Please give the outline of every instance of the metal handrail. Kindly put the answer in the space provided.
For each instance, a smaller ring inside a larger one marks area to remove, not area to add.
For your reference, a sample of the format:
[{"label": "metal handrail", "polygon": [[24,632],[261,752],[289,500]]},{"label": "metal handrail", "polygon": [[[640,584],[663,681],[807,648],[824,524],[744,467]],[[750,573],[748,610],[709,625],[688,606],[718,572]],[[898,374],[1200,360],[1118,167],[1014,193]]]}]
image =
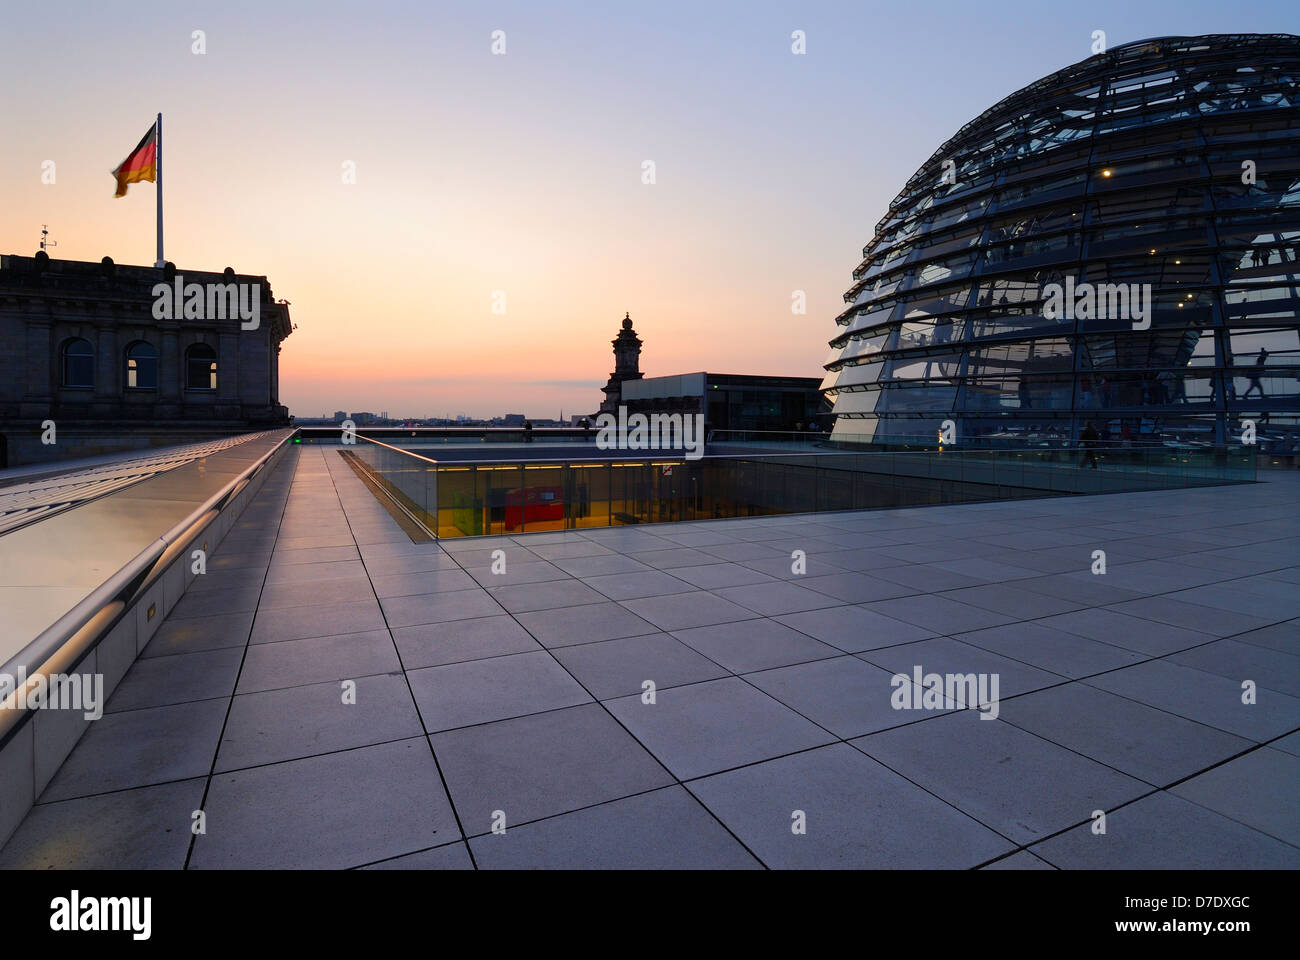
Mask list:
[{"label": "metal handrail", "polygon": [[437,465],[439,461],[382,442],[356,433],[356,439],[361,439],[374,444],[415,458],[432,464]]},{"label": "metal handrail", "polygon": [[[1115,476],[1138,489],[1164,484],[1170,477],[1187,486],[1208,482],[1229,483],[1254,481],[1253,469],[1235,477],[1224,474],[1222,455],[1247,448],[1192,449],[1178,450],[1163,446],[1108,444],[1100,439],[1094,449],[1075,441],[1069,445],[953,446],[893,450],[831,443],[816,446],[754,443],[748,449],[742,441],[730,450],[716,446],[700,459],[726,470],[733,464],[773,464],[800,469],[808,467],[831,471],[894,472],[907,477],[946,477],[975,484],[1016,483],[1028,490],[1060,492],[1099,492],[1060,484],[1046,471],[1082,467],[1082,456],[1091,453],[1106,466],[1118,466]],[[459,509],[454,501],[440,507],[435,490],[442,486],[438,474],[479,470],[507,470],[506,484],[515,486],[528,468],[568,473],[586,467],[638,467],[690,463],[685,448],[573,450],[574,457],[559,451],[516,449],[480,459],[438,461],[390,444],[370,441],[413,460],[378,456],[373,466],[365,456],[355,456],[357,468],[376,479],[379,489],[409,518],[433,537],[440,537],[440,511]],[[482,488],[467,491],[454,484],[449,488],[479,503]],[[413,492],[403,478],[422,473],[426,476]]]},{"label": "metal handrail", "polygon": [[[701,459],[760,459],[766,457],[813,457],[840,454],[848,456],[898,456],[990,454],[1034,454],[1061,453],[1078,454],[1079,446],[1061,447],[980,447],[955,445],[941,449],[883,450],[846,447],[830,447],[820,450],[794,449],[783,451],[770,450],[745,452],[729,452],[705,454]],[[437,461],[394,447],[388,447],[395,451],[433,464],[440,469],[460,469],[476,466],[495,466],[521,464],[552,464],[607,463],[625,461],[649,462],[669,459],[677,461],[689,460],[680,449],[664,448],[657,450],[610,450],[600,457],[540,456],[528,459],[516,456],[486,459]],[[1132,446],[1118,449],[1129,451],[1167,451],[1172,456],[1179,455],[1177,449],[1159,446]],[[1237,450],[1238,446],[1224,448],[1229,452]],[[1197,448],[1181,452],[1200,452]],[[1097,452],[1110,452],[1099,447]]]},{"label": "metal handrail", "polygon": [[[171,560],[189,541],[189,535],[218,515],[247,485],[251,479],[275,454],[286,446],[296,431],[288,430],[283,438],[262,456],[142,551],[8,660],[0,672],[13,676],[18,667],[25,667],[28,688],[52,663],[61,666],[74,665],[116,625],[130,605],[162,576]],[[20,712],[12,706],[18,691],[13,691],[0,705],[0,746],[7,741],[30,710]]]},{"label": "metal handrail", "polygon": [[[863,452],[875,452],[870,448],[904,444],[936,448],[939,444],[934,434],[899,435],[870,441],[859,441],[847,438],[836,438],[828,431],[789,431],[717,429],[711,433],[713,443],[745,442],[737,437],[766,435],[793,438],[791,442],[815,442],[847,449],[859,449]],[[1076,449],[1083,441],[1077,437],[1040,437],[1036,441],[1020,440],[1022,444],[1036,442],[1036,446],[1000,446],[999,442],[1009,442],[1011,438],[992,438],[981,436],[969,438],[963,443],[943,444],[945,451],[952,449],[1016,450],[1027,449]],[[1120,447],[1127,449],[1171,449],[1173,444],[1181,444],[1193,449],[1233,449],[1243,445],[1234,443],[1196,445],[1170,438],[1133,437],[1129,440],[1110,438],[1092,441],[1099,446]]]}]

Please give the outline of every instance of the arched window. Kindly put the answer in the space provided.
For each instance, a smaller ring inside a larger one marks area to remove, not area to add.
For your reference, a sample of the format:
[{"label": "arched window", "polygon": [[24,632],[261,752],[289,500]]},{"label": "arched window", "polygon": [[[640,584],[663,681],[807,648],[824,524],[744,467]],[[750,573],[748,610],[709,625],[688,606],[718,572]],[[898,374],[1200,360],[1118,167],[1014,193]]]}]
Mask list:
[{"label": "arched window", "polygon": [[213,348],[204,344],[194,344],[186,350],[186,388],[193,390],[215,390],[217,386],[217,355]]},{"label": "arched window", "polygon": [[94,387],[94,353],[89,341],[78,337],[64,342],[61,353],[61,368],[62,386],[67,387]]},{"label": "arched window", "polygon": [[158,352],[152,345],[143,341],[136,341],[126,348],[126,385],[128,389],[156,390],[158,385]]}]

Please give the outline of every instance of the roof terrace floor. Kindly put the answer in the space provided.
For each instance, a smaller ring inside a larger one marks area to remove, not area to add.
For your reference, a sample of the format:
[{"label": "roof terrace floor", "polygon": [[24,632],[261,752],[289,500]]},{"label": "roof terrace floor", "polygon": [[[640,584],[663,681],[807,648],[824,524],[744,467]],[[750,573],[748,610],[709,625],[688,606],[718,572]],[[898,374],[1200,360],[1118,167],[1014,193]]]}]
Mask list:
[{"label": "roof terrace floor", "polygon": [[[334,449],[301,445],[288,452],[0,854],[2,868],[440,868],[557,867],[1170,868],[1300,867],[1300,474],[1263,471],[1257,484],[1098,496],[641,526],[413,544]],[[982,710],[922,696],[912,676],[972,674],[988,683]],[[189,829],[196,810],[205,811],[206,833]]]}]

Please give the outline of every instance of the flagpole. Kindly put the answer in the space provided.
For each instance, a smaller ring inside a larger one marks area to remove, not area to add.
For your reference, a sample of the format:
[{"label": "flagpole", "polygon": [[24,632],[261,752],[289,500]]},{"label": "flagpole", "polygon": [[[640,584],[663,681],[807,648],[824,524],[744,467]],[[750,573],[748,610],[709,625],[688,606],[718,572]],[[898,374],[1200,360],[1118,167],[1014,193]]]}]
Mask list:
[{"label": "flagpole", "polygon": [[162,165],[162,114],[158,113],[156,121],[156,140],[155,147],[157,216],[157,260],[155,264],[155,268],[161,268],[165,266],[163,237],[163,188]]}]

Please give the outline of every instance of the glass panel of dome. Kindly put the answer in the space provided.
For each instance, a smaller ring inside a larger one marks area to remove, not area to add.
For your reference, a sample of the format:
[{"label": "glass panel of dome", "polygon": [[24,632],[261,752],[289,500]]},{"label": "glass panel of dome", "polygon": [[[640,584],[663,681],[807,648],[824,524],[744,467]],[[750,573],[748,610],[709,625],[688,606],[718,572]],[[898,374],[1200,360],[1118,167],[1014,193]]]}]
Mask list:
[{"label": "glass panel of dome", "polygon": [[1169,222],[1161,218],[1179,216],[1188,217],[1206,209],[1208,205],[1202,189],[1172,187],[1164,189],[1147,189],[1136,195],[1129,193],[1102,196],[1087,202],[1088,225],[1122,225],[1130,233],[1144,233],[1169,230]]},{"label": "glass panel of dome", "polygon": [[987,247],[984,252],[984,263],[990,265],[1021,261],[1057,251],[1064,251],[1075,246],[1075,232],[1065,234],[1020,240],[994,247]]},{"label": "glass panel of dome", "polygon": [[883,363],[877,362],[846,366],[841,370],[835,386],[840,389],[877,383],[883,370]]},{"label": "glass panel of dome", "polygon": [[1064,338],[1006,342],[974,348],[969,351],[968,372],[971,376],[1001,372],[1003,370],[1022,370],[1031,365],[1041,365],[1045,363],[1058,364],[1063,358],[1067,365],[1073,353],[1071,341]]},{"label": "glass panel of dome", "polygon": [[896,412],[905,411],[951,411],[956,398],[957,390],[956,385],[932,384],[923,382],[916,384],[904,382],[886,385],[881,391],[880,410]]},{"label": "glass panel of dome", "polygon": [[897,347],[921,347],[951,342],[960,339],[960,323],[955,323],[949,318],[908,322],[900,324]]},{"label": "glass panel of dome", "polygon": [[1234,368],[1230,371],[1225,371],[1225,383],[1229,384],[1229,399],[1238,404],[1245,404],[1253,399],[1257,402],[1268,401],[1291,401],[1300,395],[1300,385],[1293,370],[1258,372],[1247,366]]},{"label": "glass panel of dome", "polygon": [[1186,406],[1190,404],[1201,404],[1208,401],[1213,392],[1211,381],[1214,375],[1207,373],[1194,374],[1179,370],[1168,370],[1156,372],[1152,404],[1158,406]]},{"label": "glass panel of dome", "polygon": [[982,213],[987,207],[992,199],[986,195],[952,209],[943,211],[937,214],[930,226],[931,232],[959,223],[972,219]]},{"label": "glass panel of dome", "polygon": [[[1238,249],[1227,251],[1221,256],[1221,275],[1231,283],[1227,290],[1241,290],[1255,287],[1280,286],[1300,282],[1300,273],[1292,272],[1276,272],[1285,267],[1295,267],[1290,261],[1285,264],[1275,262],[1270,265],[1263,262],[1265,255],[1261,250],[1257,259],[1255,249]],[[1283,251],[1288,258],[1292,255],[1291,251]]]},{"label": "glass panel of dome", "polygon": [[894,303],[878,309],[870,309],[853,317],[848,325],[848,332],[859,332],[888,323],[893,315],[894,311]]},{"label": "glass panel of dome", "polygon": [[[1000,218],[991,225],[992,230],[985,242],[991,242],[1002,239],[1020,238],[1057,231],[1077,229],[1080,224],[1079,216],[1082,209],[1080,205],[1072,203],[1064,205],[1054,205],[1044,208],[1040,207],[1030,213],[1022,213],[1014,216]],[[1082,183],[1083,177],[1079,174],[1078,180]]]},{"label": "glass panel of dome", "polygon": [[1038,314],[990,314],[983,316],[975,316],[968,319],[969,338],[973,340],[1009,334],[1018,334],[1041,330],[1050,330],[1054,332],[1064,327],[1073,328],[1073,322],[1060,319],[1047,319]]},{"label": "glass panel of dome", "polygon": [[1029,302],[1038,302],[1042,295],[1041,287],[1037,280],[1000,279],[989,282],[983,282],[977,289],[975,303],[981,306],[1002,305],[1010,303]]},{"label": "glass panel of dome", "polygon": [[884,349],[890,335],[885,335],[852,340],[844,346],[839,356],[840,360],[864,357],[879,353]]},{"label": "glass panel of dome", "polygon": [[1232,330],[1227,332],[1230,344],[1230,350],[1235,365],[1241,365],[1247,361],[1254,361],[1261,350],[1266,351],[1265,364],[1269,366],[1300,364],[1300,331],[1293,329],[1279,330]]},{"label": "glass panel of dome", "polygon": [[873,283],[869,282],[857,296],[855,302],[864,303],[887,296],[897,290],[902,281],[901,277],[882,279]]},{"label": "glass panel of dome", "polygon": [[926,264],[916,271],[916,284],[932,284],[967,275],[976,260],[976,254],[966,254],[961,256],[951,257],[945,260]]},{"label": "glass panel of dome", "polygon": [[837,399],[836,408],[838,412],[852,414],[873,413],[879,398],[879,391],[872,391],[859,391],[840,394]]},{"label": "glass panel of dome", "polygon": [[965,381],[961,409],[972,412],[984,412],[1001,409],[1014,410],[1037,410],[1050,411],[1069,404],[1073,385],[1072,378],[1057,375],[1026,377],[1017,376],[972,378]]},{"label": "glass panel of dome", "polygon": [[1275,323],[1295,317],[1300,306],[1298,299],[1299,289],[1292,286],[1270,287],[1234,287],[1224,291],[1224,317],[1226,322]]},{"label": "glass panel of dome", "polygon": [[901,244],[892,248],[871,265],[870,274],[879,273],[901,264],[912,249],[911,244]]},{"label": "glass panel of dome", "polygon": [[891,378],[896,381],[913,380],[926,380],[934,378],[949,378],[957,376],[960,372],[962,354],[955,353],[936,356],[928,356],[911,359],[895,359],[892,363],[890,369]]},{"label": "glass panel of dome", "polygon": [[1172,69],[1163,69],[1147,72],[1135,72],[1131,74],[1126,73],[1113,79],[1109,86],[1109,91],[1112,95],[1116,95],[1138,90],[1148,91],[1160,87],[1171,87],[1177,77],[1177,73]]},{"label": "glass panel of dome", "polygon": [[968,285],[937,290],[932,289],[917,294],[918,299],[908,303],[904,318],[908,320],[954,312],[966,308],[970,297],[970,289]]},{"label": "glass panel of dome", "polygon": [[1087,179],[1085,174],[1077,173],[1072,175],[1049,178],[1002,191],[998,196],[994,211],[1001,214],[1045,203],[1070,202],[1069,210],[1077,225],[1082,222],[1078,218],[1082,211],[1080,200],[1086,191]]}]

